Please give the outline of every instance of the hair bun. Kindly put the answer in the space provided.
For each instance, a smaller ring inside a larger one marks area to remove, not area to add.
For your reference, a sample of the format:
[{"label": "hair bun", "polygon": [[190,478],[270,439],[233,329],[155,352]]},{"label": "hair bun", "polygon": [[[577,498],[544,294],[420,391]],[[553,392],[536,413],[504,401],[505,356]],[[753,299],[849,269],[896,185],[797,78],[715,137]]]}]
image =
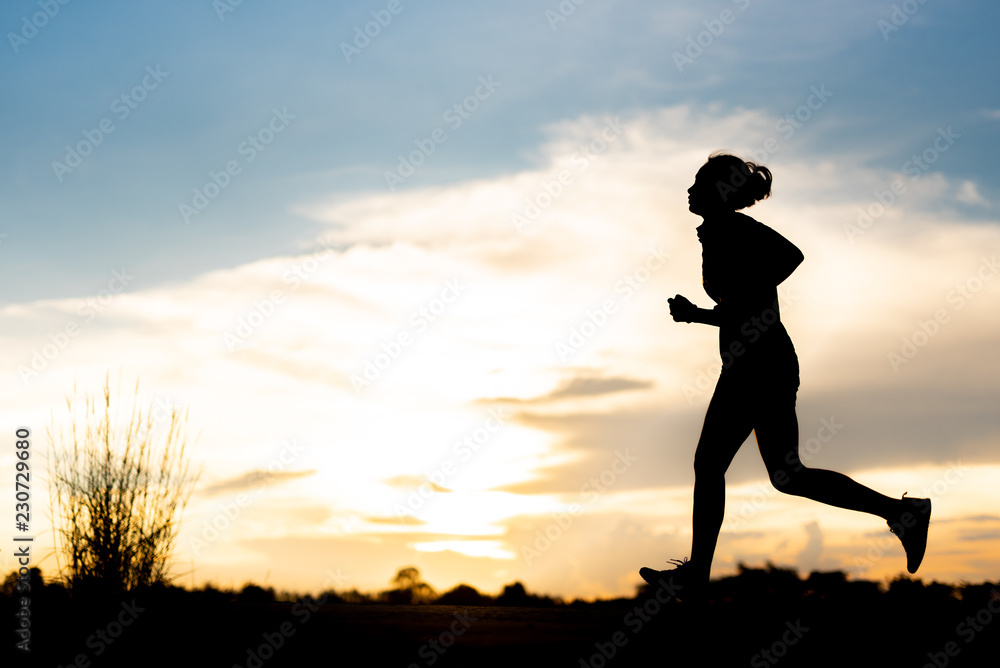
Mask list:
[{"label": "hair bun", "polygon": [[714,183],[723,202],[734,210],[745,208],[770,196],[773,178],[770,170],[765,166],[744,160],[732,154],[721,151],[711,154],[703,169],[707,169],[705,176],[709,181]]},{"label": "hair bun", "polygon": [[770,170],[766,167],[748,161],[747,165],[752,172],[752,176],[749,181],[748,186],[752,188],[751,192],[754,202],[762,200],[770,196],[773,178]]}]

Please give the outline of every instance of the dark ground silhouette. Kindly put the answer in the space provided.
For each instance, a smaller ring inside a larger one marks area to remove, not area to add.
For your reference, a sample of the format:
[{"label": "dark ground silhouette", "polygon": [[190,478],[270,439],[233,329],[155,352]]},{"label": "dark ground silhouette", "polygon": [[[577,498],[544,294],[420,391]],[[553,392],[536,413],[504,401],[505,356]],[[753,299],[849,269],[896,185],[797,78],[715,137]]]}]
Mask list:
[{"label": "dark ground silhouette", "polygon": [[[129,594],[124,601],[86,601],[36,579],[31,593],[32,649],[29,666],[207,666],[251,668],[290,666],[674,666],[994,666],[1000,653],[1000,584],[950,585],[900,577],[884,587],[875,582],[850,580],[841,572],[815,573],[803,580],[792,570],[769,566],[763,569],[743,568],[737,576],[711,581],[707,603],[696,606],[670,599],[669,591],[643,586],[637,597],[595,602],[567,602],[528,593],[520,583],[509,585],[499,597],[485,596],[466,584],[440,595],[429,604],[391,605],[387,596],[328,592],[325,598],[278,596],[272,590],[249,584],[241,592],[160,587]],[[26,665],[13,633],[5,633],[0,665]],[[17,597],[0,596],[0,616],[12,621],[18,606]]]}]

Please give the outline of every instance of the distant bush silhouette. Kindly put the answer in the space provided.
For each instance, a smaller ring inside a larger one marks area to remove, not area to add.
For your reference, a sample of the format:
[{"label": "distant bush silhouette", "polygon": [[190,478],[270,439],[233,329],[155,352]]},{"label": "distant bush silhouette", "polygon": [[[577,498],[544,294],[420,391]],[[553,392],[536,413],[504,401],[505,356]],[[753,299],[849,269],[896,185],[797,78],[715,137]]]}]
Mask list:
[{"label": "distant bush silhouette", "polygon": [[334,593],[342,602],[356,604],[377,602],[370,594],[360,592],[356,589],[353,589],[345,592]]},{"label": "distant bush silhouette", "polygon": [[189,465],[185,456],[187,415],[172,407],[166,431],[154,432],[155,417],[152,406],[145,410],[138,405],[138,381],[130,404],[119,399],[106,377],[101,397],[84,396],[83,403],[69,395],[66,400],[68,422],[57,426],[54,418],[48,430],[50,448],[49,471],[54,531],[57,535],[57,560],[61,553],[68,561],[59,573],[76,595],[90,590],[96,594],[117,596],[136,587],[165,582],[180,515],[197,479],[189,476]]},{"label": "distant bush silhouette", "polygon": [[532,594],[528,594],[524,586],[521,582],[517,582],[506,586],[501,594],[496,600],[496,605],[507,606],[540,607],[552,607],[558,604],[556,600],[546,596],[540,596]]},{"label": "distant bush silhouette", "polygon": [[494,599],[479,592],[474,588],[468,585],[460,584],[440,596],[434,603],[445,605],[474,606],[490,605],[494,603]]},{"label": "distant bush silhouette", "polygon": [[239,603],[252,604],[262,604],[273,603],[276,599],[274,588],[264,588],[253,584],[247,583],[236,599]]},{"label": "distant bush silhouette", "polygon": [[22,579],[17,570],[11,571],[6,577],[0,585],[0,594],[10,597],[14,597],[20,590],[34,592],[41,590],[44,586],[41,570],[37,566],[29,569],[27,577]]},{"label": "distant bush silhouette", "polygon": [[384,602],[395,604],[426,603],[432,600],[435,595],[433,588],[427,583],[422,581],[419,571],[416,567],[410,566],[400,569],[391,582],[398,586],[394,589],[382,592],[381,597]]}]

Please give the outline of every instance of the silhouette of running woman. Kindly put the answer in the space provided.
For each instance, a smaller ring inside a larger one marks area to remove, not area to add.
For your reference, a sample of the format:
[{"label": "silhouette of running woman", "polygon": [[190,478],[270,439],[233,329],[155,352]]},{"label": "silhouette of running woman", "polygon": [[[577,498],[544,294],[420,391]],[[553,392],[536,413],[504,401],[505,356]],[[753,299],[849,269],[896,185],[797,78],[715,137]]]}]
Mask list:
[{"label": "silhouette of running woman", "polygon": [[671,576],[685,594],[697,596],[707,584],[725,509],[725,474],[740,446],[753,431],[772,484],[781,492],[879,516],[902,541],[910,574],[917,571],[925,550],[931,507],[930,499],[889,498],[837,472],[806,467],[799,459],[795,404],[800,372],[794,347],[780,319],[776,288],[803,262],[802,252],[780,234],[739,211],[771,195],[772,174],[767,168],[725,153],[714,153],[697,173],[689,192],[689,210],[705,220],[696,230],[703,249],[703,288],[716,305],[713,309],[699,308],[680,294],[668,300],[674,321],[719,326],[723,368],[708,409],[695,454],[691,560],[672,560],[677,567],[663,571],[643,567],[639,574],[651,585]]}]

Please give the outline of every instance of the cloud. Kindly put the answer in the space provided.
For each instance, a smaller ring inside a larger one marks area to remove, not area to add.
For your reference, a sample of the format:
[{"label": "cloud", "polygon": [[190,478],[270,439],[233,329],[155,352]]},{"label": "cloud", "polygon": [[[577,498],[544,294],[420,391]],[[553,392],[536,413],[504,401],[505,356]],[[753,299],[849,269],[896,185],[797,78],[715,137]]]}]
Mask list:
[{"label": "cloud", "polygon": [[1000,530],[995,531],[972,533],[964,533],[960,535],[959,540],[966,541],[991,541],[1000,539]]},{"label": "cloud", "polygon": [[573,398],[588,397],[596,397],[631,390],[652,388],[655,384],[650,381],[620,377],[612,378],[598,376],[580,375],[566,380],[561,386],[542,396],[526,399],[503,397],[488,401],[497,402],[528,404],[537,404]]},{"label": "cloud", "polygon": [[364,518],[365,521],[375,524],[398,525],[419,526],[428,524],[426,522],[408,514],[402,514],[395,517],[381,517],[369,516]]},{"label": "cloud", "polygon": [[315,475],[316,470],[298,471],[279,471],[253,470],[236,477],[228,479],[215,483],[201,491],[202,495],[210,496],[253,489],[272,484],[285,482],[299,478]]},{"label": "cloud", "polygon": [[653,382],[626,378],[576,377],[567,382],[564,386],[549,394],[548,399],[557,399],[573,397],[596,396],[637,389],[645,389],[653,386]]},{"label": "cloud", "polygon": [[725,540],[729,541],[750,540],[758,540],[767,536],[766,532],[756,531],[742,531],[740,532],[726,532],[725,535],[726,536]]},{"label": "cloud", "polygon": [[807,572],[818,569],[822,561],[823,553],[823,533],[819,526],[818,522],[812,521],[803,527],[808,537],[808,541],[806,545],[798,555],[796,563],[800,568]]},{"label": "cloud", "polygon": [[935,520],[935,524],[954,522],[990,523],[1000,522],[1000,516],[986,515],[978,515],[974,516],[962,516],[939,520]]},{"label": "cloud", "polygon": [[987,200],[979,193],[976,184],[971,181],[964,181],[960,184],[956,199],[960,202],[967,204],[985,206],[989,204]]},{"label": "cloud", "polygon": [[408,490],[415,489],[423,485],[427,486],[434,491],[444,493],[452,491],[442,486],[433,481],[428,480],[426,476],[410,475],[401,475],[385,480],[386,484],[391,486]]}]

